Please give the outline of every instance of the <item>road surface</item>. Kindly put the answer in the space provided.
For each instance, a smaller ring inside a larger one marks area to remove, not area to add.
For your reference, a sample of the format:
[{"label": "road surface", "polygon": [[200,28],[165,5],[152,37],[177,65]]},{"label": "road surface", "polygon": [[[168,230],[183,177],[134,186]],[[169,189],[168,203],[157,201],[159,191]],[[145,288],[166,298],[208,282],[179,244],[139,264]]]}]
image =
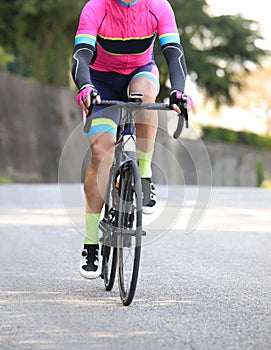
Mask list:
[{"label": "road surface", "polygon": [[[112,292],[105,292],[102,279],[89,281],[79,277],[78,268],[82,243],[83,207],[61,190],[57,184],[39,185],[14,185],[0,185],[0,235],[1,239],[0,274],[0,350],[55,349],[65,350],[106,349],[118,350],[127,349],[147,350],[164,349],[191,349],[195,350],[244,349],[263,350],[271,348],[271,295],[270,291],[271,271],[271,191],[251,188],[227,188],[215,187],[205,193],[200,201],[196,199],[198,189],[194,187],[175,187],[167,189],[162,186],[158,187],[160,210],[154,219],[147,217],[145,223],[148,233],[143,246],[139,280],[134,302],[128,308],[121,305],[116,284]],[[71,194],[79,189],[75,185],[67,185],[64,190]],[[193,212],[194,205],[198,203],[198,212]]]}]

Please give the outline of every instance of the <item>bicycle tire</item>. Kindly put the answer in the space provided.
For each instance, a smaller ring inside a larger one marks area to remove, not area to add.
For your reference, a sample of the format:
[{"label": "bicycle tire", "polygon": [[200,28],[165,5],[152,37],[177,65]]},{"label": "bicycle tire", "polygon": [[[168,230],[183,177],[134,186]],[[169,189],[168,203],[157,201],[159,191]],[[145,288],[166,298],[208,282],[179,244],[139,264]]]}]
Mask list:
[{"label": "bicycle tire", "polygon": [[115,247],[103,245],[103,254],[102,267],[102,271],[104,282],[105,290],[107,291],[111,291],[114,285],[116,272],[117,262],[117,248]]},{"label": "bicycle tire", "polygon": [[124,306],[130,305],[134,297],[137,284],[139,270],[141,251],[142,229],[142,189],[138,166],[134,161],[130,160],[122,166],[120,174],[120,190],[119,194],[120,198],[117,213],[117,226],[118,230],[117,241],[118,271],[118,280],[120,297]]},{"label": "bicycle tire", "polygon": [[116,210],[114,206],[113,192],[111,192],[115,190],[115,178],[112,172],[110,176],[111,182],[108,190],[107,197],[107,201],[105,205],[105,212],[104,219],[100,223],[100,229],[101,227],[103,232],[102,241],[102,272],[101,276],[104,281],[105,291],[111,291],[114,285],[117,267],[117,255],[116,240],[116,236],[114,232],[115,220],[115,214]]}]

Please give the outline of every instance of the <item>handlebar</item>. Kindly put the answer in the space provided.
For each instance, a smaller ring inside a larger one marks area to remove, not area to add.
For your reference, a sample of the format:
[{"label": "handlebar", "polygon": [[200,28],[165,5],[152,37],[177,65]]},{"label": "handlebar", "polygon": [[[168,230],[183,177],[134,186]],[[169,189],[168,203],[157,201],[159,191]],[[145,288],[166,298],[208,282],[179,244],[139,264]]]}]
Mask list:
[{"label": "handlebar", "polygon": [[[115,100],[102,100],[99,106],[117,106],[125,108],[127,110],[131,111],[154,110],[173,110],[170,105],[162,103],[150,103],[138,101],[129,101],[127,102]],[[187,101],[187,97],[183,93],[182,102],[180,107],[181,111],[181,114],[178,114],[178,124],[176,130],[173,135],[176,140],[180,135],[182,131],[184,124],[184,120],[186,124],[186,128],[190,127],[189,126],[188,120]],[[88,133],[92,123],[92,117],[93,109],[96,101],[92,101],[91,107],[89,109],[89,113],[88,113],[84,127],[84,133]]]}]

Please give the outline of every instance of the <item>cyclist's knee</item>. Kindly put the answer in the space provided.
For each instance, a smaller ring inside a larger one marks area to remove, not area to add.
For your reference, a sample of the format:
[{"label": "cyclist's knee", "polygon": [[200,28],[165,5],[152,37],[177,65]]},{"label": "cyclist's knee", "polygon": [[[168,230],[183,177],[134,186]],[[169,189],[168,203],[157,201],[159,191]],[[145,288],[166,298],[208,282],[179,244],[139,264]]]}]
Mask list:
[{"label": "cyclist's knee", "polygon": [[147,89],[142,92],[144,97],[143,96],[143,101],[146,102],[155,102],[156,98],[156,92],[154,93],[149,89]]},{"label": "cyclist's knee", "polygon": [[91,161],[92,165],[96,168],[100,167],[102,165],[106,167],[107,167],[111,166],[113,159],[114,142],[110,139],[112,138],[107,139],[104,137],[100,137],[95,140],[91,145]]},{"label": "cyclist's knee", "polygon": [[143,94],[143,101],[146,102],[155,102],[158,91],[158,89],[156,85],[152,80],[148,78],[147,78],[142,77],[134,79],[131,83],[130,90],[130,92],[139,92]]}]

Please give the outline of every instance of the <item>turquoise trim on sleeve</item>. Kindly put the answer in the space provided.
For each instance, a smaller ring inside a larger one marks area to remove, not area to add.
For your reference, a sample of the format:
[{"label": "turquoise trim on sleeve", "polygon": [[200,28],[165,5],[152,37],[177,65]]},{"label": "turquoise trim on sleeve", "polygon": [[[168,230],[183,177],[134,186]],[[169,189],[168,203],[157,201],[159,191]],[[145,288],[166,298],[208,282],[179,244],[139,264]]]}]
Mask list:
[{"label": "turquoise trim on sleeve", "polygon": [[94,47],[95,47],[96,43],[96,40],[95,39],[88,36],[78,36],[80,37],[76,37],[74,41],[74,45],[83,44],[88,44]]},{"label": "turquoise trim on sleeve", "polygon": [[114,127],[107,124],[99,124],[101,125],[96,125],[91,127],[90,131],[87,133],[87,137],[89,137],[96,134],[101,133],[112,133],[115,137],[116,135],[116,131],[118,131]]},{"label": "turquoise trim on sleeve", "polygon": [[180,39],[179,35],[175,34],[177,35],[172,34],[170,35],[164,35],[159,38],[160,46],[162,46],[169,43],[176,43],[180,44]]}]

